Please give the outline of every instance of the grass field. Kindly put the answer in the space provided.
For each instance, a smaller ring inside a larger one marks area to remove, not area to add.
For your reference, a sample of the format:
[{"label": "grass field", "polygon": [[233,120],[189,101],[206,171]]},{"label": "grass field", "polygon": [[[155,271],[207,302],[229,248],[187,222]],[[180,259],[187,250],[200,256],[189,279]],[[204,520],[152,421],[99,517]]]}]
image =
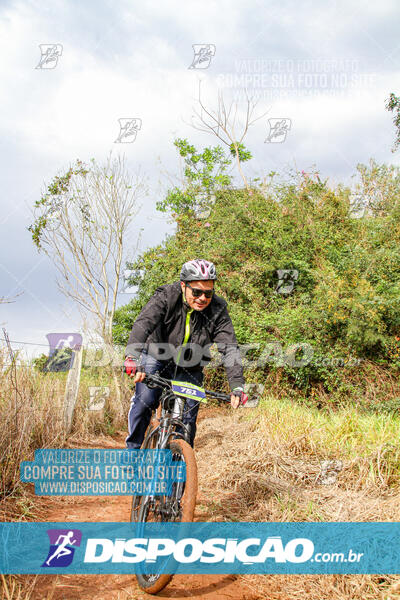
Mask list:
[{"label": "grass field", "polygon": [[[400,494],[400,416],[395,413],[369,413],[352,405],[342,408],[320,409],[293,401],[281,390],[275,389],[264,394],[257,409],[225,410],[209,407],[206,418],[201,419],[196,444],[200,476],[200,489],[207,502],[199,505],[203,520],[258,521],[398,521]],[[0,419],[3,425],[0,431],[0,448],[1,520],[45,520],[19,478],[19,462],[33,459],[34,450],[41,447],[60,447],[74,443],[83,447],[126,427],[126,417],[129,405],[130,388],[121,379],[123,403],[118,405],[110,373],[83,372],[72,430],[67,437],[63,428],[63,402],[66,374],[39,373],[28,367],[19,367],[16,372],[16,381],[4,367],[0,372]],[[253,595],[268,599],[304,598],[308,600],[335,599],[400,599],[400,578],[396,576],[268,576],[245,576],[243,580]],[[3,597],[9,600],[29,599],[33,589],[23,577],[2,576]],[[103,411],[93,412],[88,410],[90,385],[110,386],[110,396]],[[321,464],[339,464],[328,485],[322,479]]]}]

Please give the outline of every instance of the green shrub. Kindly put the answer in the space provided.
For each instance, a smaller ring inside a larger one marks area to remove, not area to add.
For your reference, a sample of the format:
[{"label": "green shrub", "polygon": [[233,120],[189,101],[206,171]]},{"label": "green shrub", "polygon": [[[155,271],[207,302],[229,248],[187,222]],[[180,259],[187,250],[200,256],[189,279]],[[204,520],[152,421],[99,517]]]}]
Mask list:
[{"label": "green shrub", "polygon": [[[400,178],[394,168],[380,168],[371,160],[370,167],[359,165],[358,193],[368,195],[373,187],[389,191],[387,197],[374,212],[368,211],[362,216],[352,200],[350,189],[340,185],[334,189],[319,178],[318,173],[295,175],[289,180],[254,187],[249,191],[221,186],[214,190],[215,201],[208,219],[196,219],[194,213],[185,206],[179,211],[173,206],[177,232],[159,245],[147,251],[129,266],[135,271],[130,283],[139,286],[136,298],[116,312],[114,323],[114,338],[117,343],[126,343],[134,320],[157,286],[178,281],[181,265],[190,258],[203,257],[216,263],[218,275],[216,292],[226,298],[239,343],[260,343],[279,342],[284,349],[293,344],[309,344],[315,353],[312,361],[301,369],[269,362],[268,371],[281,369],[283,383],[301,390],[307,397],[315,386],[320,386],[324,393],[339,393],[349,399],[349,377],[363,369],[363,363],[352,369],[340,364],[320,364],[323,359],[341,359],[347,364],[350,359],[373,360],[391,370],[400,368],[400,359],[393,346],[400,331]],[[277,271],[281,269],[298,271],[298,277],[290,294],[277,293]],[[353,385],[353,395],[361,393]]]}]

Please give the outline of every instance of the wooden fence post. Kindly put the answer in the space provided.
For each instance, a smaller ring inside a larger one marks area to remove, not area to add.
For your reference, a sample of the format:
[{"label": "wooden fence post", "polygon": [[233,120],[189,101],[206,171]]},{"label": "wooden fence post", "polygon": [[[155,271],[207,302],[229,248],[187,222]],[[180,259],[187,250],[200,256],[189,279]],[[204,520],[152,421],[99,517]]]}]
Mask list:
[{"label": "wooden fence post", "polygon": [[81,370],[83,349],[82,347],[81,347],[74,351],[73,367],[68,372],[64,398],[64,426],[65,434],[69,433],[71,429],[75,405],[78,394],[79,388]]}]

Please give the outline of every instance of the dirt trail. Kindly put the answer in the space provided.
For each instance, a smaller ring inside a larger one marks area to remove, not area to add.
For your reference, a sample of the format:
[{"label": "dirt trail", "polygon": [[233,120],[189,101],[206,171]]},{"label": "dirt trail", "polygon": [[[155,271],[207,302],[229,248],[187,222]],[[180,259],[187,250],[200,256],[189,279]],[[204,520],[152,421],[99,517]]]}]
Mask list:
[{"label": "dirt trail", "polygon": [[[153,597],[168,598],[190,598],[194,600],[212,600],[216,599],[227,600],[257,600],[261,597],[251,592],[241,577],[233,575],[176,575],[170,584],[156,596],[151,596],[140,590],[133,575],[69,575],[49,576],[43,575],[38,577],[31,600],[134,600]],[[40,500],[40,507],[43,521],[110,522],[129,521],[131,497],[118,497],[48,497]],[[215,497],[211,499],[204,496],[202,489],[207,489],[202,467],[212,461],[215,450],[214,444],[207,444],[208,434],[204,432],[212,419],[222,414],[220,409],[208,410],[199,419],[197,436],[198,446],[196,450],[199,472],[199,492],[194,520],[205,521],[209,520],[218,521],[225,519],[223,514],[218,515],[207,507],[214,506]],[[106,444],[97,444],[96,447],[124,447],[123,436],[121,431],[114,439],[109,439]],[[228,435],[229,427],[227,422],[227,430],[220,435]]]}]

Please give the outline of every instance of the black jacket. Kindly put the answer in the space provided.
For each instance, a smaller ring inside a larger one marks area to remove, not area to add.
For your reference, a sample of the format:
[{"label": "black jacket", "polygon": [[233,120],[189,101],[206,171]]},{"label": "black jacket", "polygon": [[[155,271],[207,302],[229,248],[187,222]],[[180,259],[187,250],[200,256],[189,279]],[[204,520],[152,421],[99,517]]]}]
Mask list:
[{"label": "black jacket", "polygon": [[[199,369],[210,361],[210,345],[216,343],[226,370],[231,390],[237,387],[244,387],[244,382],[242,363],[232,322],[228,313],[226,300],[214,294],[210,303],[204,310],[200,311],[193,310],[190,316],[190,335],[187,345],[179,351],[184,340],[186,315],[190,308],[183,298],[180,282],[176,282],[158,287],[133,324],[126,351],[126,355],[138,359],[143,348],[157,360],[167,360],[173,357],[176,363],[179,356],[179,364],[189,371]],[[164,348],[168,354],[163,356]]]}]

